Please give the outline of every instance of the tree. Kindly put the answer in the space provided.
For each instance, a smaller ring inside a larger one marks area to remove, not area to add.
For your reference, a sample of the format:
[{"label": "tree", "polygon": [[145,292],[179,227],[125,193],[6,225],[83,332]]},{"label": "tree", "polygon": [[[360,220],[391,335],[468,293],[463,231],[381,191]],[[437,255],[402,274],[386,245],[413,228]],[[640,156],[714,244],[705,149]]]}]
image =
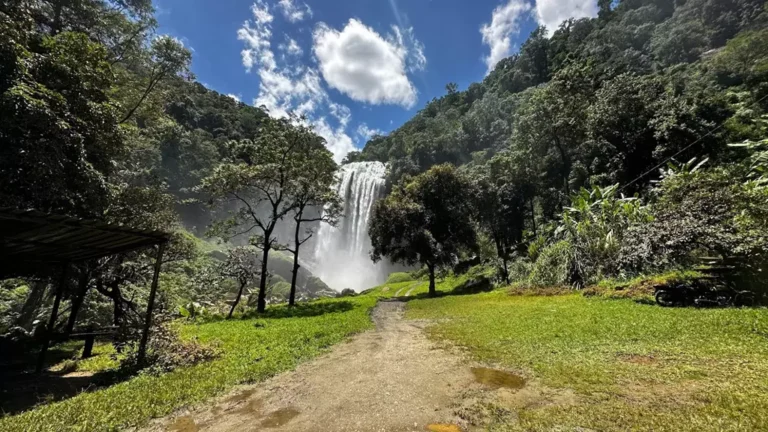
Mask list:
[{"label": "tree", "polygon": [[[295,152],[296,163],[301,165],[298,169],[297,176],[292,182],[289,192],[291,203],[289,207],[293,208],[294,236],[293,246],[284,248],[293,254],[293,268],[290,286],[289,305],[295,304],[297,278],[300,266],[298,261],[299,257],[300,247],[312,237],[313,229],[306,224],[321,223],[327,223],[335,226],[342,212],[342,199],[333,188],[336,179],[335,174],[338,168],[333,159],[332,153],[326,148],[324,139],[316,135],[311,128],[301,125],[296,125],[288,132],[293,136],[289,139],[298,143]],[[301,227],[305,227],[303,236]]]},{"label": "tree", "polygon": [[116,119],[116,108],[108,93],[113,77],[104,47],[80,33],[62,32],[52,37],[35,35],[28,19],[22,14],[10,16],[0,12],[0,137],[3,143],[0,153],[0,197],[4,205],[88,217],[99,215],[106,208],[108,192],[106,180],[114,171],[114,161],[121,156],[125,147]]},{"label": "tree", "polygon": [[392,261],[410,265],[420,264],[427,267],[429,274],[429,295],[436,295],[435,276],[437,270],[452,265],[456,260],[460,252],[467,249],[472,250],[476,248],[476,235],[471,222],[471,207],[469,203],[469,182],[459,174],[452,165],[446,164],[436,166],[414,178],[404,181],[388,196],[375,204],[369,227],[369,233],[372,243],[371,256],[375,263],[386,257]]},{"label": "tree", "polygon": [[146,62],[145,73],[141,75],[144,81],[144,90],[137,93],[137,97],[128,102],[130,107],[119,123],[124,123],[131,119],[134,114],[149,96],[162,81],[180,74],[184,76],[191,76],[189,69],[191,61],[191,53],[180,41],[169,36],[158,36],[151,43]]},{"label": "tree", "polygon": [[213,173],[202,181],[201,190],[211,197],[210,204],[233,206],[238,208],[229,212],[229,217],[215,224],[211,233],[232,237],[257,232],[251,238],[251,243],[262,250],[261,274],[257,310],[262,313],[266,308],[267,268],[270,250],[279,247],[275,233],[276,224],[295,209],[290,193],[306,166],[300,153],[302,135],[294,133],[295,127],[289,119],[266,119],[260,132],[256,138],[230,142],[228,150],[231,157],[214,169]]},{"label": "tree", "polygon": [[598,17],[602,20],[608,20],[611,16],[613,0],[598,0],[598,6],[599,10]]},{"label": "tree", "polygon": [[521,71],[530,77],[534,85],[546,82],[550,79],[549,51],[550,47],[547,35],[547,30],[545,26],[538,26],[520,48],[520,57],[518,61]]},{"label": "tree", "polygon": [[363,160],[362,155],[360,151],[351,151],[345,156],[341,163],[341,165],[346,165],[346,164],[358,162]]},{"label": "tree", "polygon": [[474,219],[493,241],[497,255],[502,262],[502,276],[506,283],[510,283],[508,264],[515,250],[522,245],[529,210],[533,221],[532,207],[528,207],[534,198],[535,187],[531,182],[530,176],[526,176],[524,163],[506,152],[496,156],[486,165],[481,165],[471,169],[468,176],[472,183],[472,201],[474,208]]},{"label": "tree", "polygon": [[587,67],[571,66],[561,70],[546,87],[535,89],[519,110],[512,142],[513,150],[531,153],[539,163],[539,171],[547,181],[550,187],[560,191],[561,195],[559,202],[563,203],[570,194],[573,185],[571,175],[584,143],[586,134],[586,110],[593,96],[592,86]]},{"label": "tree", "polygon": [[261,274],[259,268],[260,255],[258,250],[250,245],[245,247],[238,247],[230,250],[225,261],[221,264],[219,272],[222,277],[230,278],[236,280],[238,284],[238,290],[227,317],[229,319],[231,318],[242,297],[245,288],[255,281]]}]

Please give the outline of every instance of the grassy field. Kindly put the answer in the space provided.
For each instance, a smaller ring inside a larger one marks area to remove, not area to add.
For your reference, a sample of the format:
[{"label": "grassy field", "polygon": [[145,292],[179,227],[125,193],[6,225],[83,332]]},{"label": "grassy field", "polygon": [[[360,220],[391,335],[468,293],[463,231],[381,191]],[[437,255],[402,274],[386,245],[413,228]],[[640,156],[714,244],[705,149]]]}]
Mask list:
[{"label": "grassy field", "polygon": [[[219,359],[158,376],[142,375],[104,389],[78,395],[66,400],[46,405],[21,414],[0,419],[0,431],[91,431],[112,430],[145,424],[149,419],[167,414],[180,407],[202,401],[224,392],[237,384],[258,382],[316,356],[333,344],[352,334],[368,329],[372,325],[368,313],[377,300],[374,296],[320,301],[304,304],[292,311],[284,307],[275,307],[263,318],[183,326],[183,337],[197,337],[201,342],[216,344],[223,353]],[[98,369],[108,366],[106,356],[99,356],[79,366],[79,370]]]},{"label": "grassy field", "polygon": [[669,431],[725,431],[768,430],[768,309],[720,309],[668,308],[639,304],[631,300],[609,300],[572,295],[546,297],[509,295],[501,290],[486,294],[413,300],[408,305],[408,318],[441,319],[427,329],[431,337],[464,347],[479,361],[518,372],[552,391],[574,395],[570,404],[541,404],[519,410],[519,422],[502,415],[492,430],[585,430],[580,428],[611,431],[638,430]]},{"label": "grassy field", "polygon": [[[385,284],[362,296],[309,303],[292,312],[283,307],[273,308],[266,316],[255,319],[182,326],[183,336],[218,345],[223,354],[218,360],[158,376],[142,375],[105,389],[84,394],[0,420],[0,430],[109,430],[145,424],[151,418],[162,416],[182,406],[204,401],[240,383],[258,382],[309,359],[348,336],[371,327],[369,312],[379,298],[409,295],[407,318],[436,320],[427,330],[431,338],[465,348],[475,359],[486,364],[516,372],[529,380],[529,388],[544,389],[551,398],[523,407],[492,406],[492,430],[505,431],[647,430],[660,431],[725,431],[768,430],[768,309],[718,309],[662,308],[627,299],[608,299],[577,294],[547,296],[511,295],[505,290],[469,295],[446,295],[432,300],[425,297],[429,285],[421,280]],[[99,356],[77,364],[77,370],[97,370],[117,366],[108,356],[110,347],[103,346]],[[440,279],[437,289],[444,295],[468,280],[467,276]]]}]

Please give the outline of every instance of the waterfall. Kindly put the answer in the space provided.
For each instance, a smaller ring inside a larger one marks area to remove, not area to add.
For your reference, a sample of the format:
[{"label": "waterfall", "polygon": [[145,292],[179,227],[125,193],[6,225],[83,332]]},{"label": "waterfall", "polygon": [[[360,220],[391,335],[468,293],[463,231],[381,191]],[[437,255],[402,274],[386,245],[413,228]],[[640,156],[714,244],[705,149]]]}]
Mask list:
[{"label": "waterfall", "polygon": [[384,164],[377,162],[359,162],[345,165],[340,168],[339,179],[336,189],[344,201],[344,213],[336,228],[323,223],[319,229],[315,252],[313,272],[331,287],[339,291],[345,288],[351,288],[358,292],[381,283],[386,277],[386,269],[384,263],[374,264],[370,258],[371,243],[368,234],[368,224],[374,203],[383,193],[385,181],[386,168]]}]

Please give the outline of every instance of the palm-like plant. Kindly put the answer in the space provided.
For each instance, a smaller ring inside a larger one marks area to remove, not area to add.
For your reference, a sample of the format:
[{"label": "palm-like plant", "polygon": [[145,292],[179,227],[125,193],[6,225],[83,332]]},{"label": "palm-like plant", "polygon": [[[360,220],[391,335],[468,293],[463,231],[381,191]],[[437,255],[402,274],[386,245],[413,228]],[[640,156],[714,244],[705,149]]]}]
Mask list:
[{"label": "palm-like plant", "polygon": [[619,185],[613,185],[603,188],[595,187],[591,190],[583,188],[572,198],[572,205],[564,209],[560,224],[555,231],[555,235],[571,242],[573,246],[575,263],[583,283],[601,277],[618,273],[619,255],[624,234],[631,225],[651,221],[650,213],[637,197],[627,197],[619,194]]}]

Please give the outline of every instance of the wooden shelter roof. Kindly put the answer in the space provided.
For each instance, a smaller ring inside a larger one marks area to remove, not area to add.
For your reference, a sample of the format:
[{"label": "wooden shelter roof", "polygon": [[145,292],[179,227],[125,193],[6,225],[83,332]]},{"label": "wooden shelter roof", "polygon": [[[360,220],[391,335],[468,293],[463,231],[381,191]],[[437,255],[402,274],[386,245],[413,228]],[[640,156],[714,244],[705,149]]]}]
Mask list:
[{"label": "wooden shelter roof", "polygon": [[9,208],[0,208],[0,274],[7,276],[19,276],[30,273],[31,269],[41,264],[58,264],[83,261],[140,249],[168,241],[171,236],[167,233],[156,231],[138,230],[93,220],[86,220],[65,216],[49,214],[33,210],[21,210]]}]

